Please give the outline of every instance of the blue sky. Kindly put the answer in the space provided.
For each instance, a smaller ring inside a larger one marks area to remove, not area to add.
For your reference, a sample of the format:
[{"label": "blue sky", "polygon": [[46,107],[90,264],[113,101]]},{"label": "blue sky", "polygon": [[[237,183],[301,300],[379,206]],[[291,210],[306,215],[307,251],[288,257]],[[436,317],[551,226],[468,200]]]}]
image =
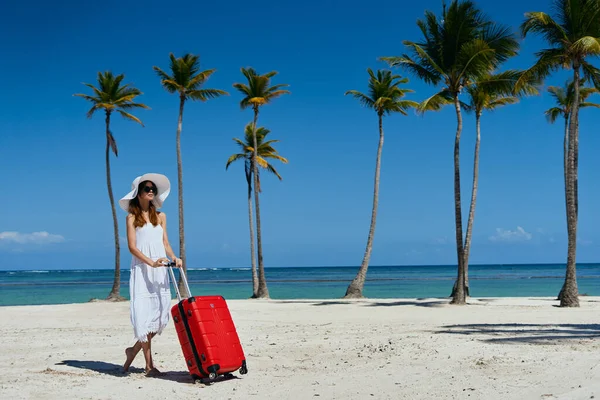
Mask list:
[{"label": "blue sky", "polygon": [[[178,2],[176,8],[165,8],[165,2],[8,2],[0,16],[1,43],[0,71],[5,78],[0,103],[0,168],[5,179],[1,201],[0,248],[3,269],[78,268],[113,268],[113,229],[105,179],[103,114],[87,120],[88,103],[72,94],[88,91],[80,82],[95,83],[97,71],[112,70],[143,91],[140,100],[153,108],[136,112],[145,127],[115,117],[111,126],[119,147],[119,158],[112,158],[112,180],[116,200],[129,191],[132,179],[145,172],[165,173],[174,187],[165,204],[172,247],[178,248],[175,134],[179,100],[162,89],[152,67],[168,68],[168,54],[199,53],[203,69],[218,69],[206,86],[227,90],[231,95],[204,103],[186,103],[182,136],[187,253],[189,267],[247,266],[249,262],[247,205],[242,163],[225,171],[226,158],[237,150],[232,138],[241,136],[252,111],[241,111],[232,84],[243,80],[239,67],[252,66],[260,72],[279,71],[272,83],[288,83],[292,93],[263,108],[258,123],[270,129],[280,152],[291,161],[278,167],[284,181],[264,175],[261,202],[265,266],[360,265],[369,227],[377,135],[377,116],[343,93],[349,89],[366,90],[367,68],[387,68],[377,57],[403,54],[402,40],[420,40],[416,21],[428,9],[440,12],[441,0],[425,0],[412,7],[396,1],[365,2],[311,1],[301,2]],[[562,263],[567,259],[562,162],[562,123],[548,125],[542,112],[553,105],[550,95],[543,93],[483,117],[480,178],[471,263]],[[454,238],[453,171],[454,111],[448,109],[427,115],[392,116],[383,120],[386,137],[383,153],[379,214],[371,265],[456,264]],[[579,229],[578,262],[597,262],[600,238],[597,230],[600,158],[595,157],[600,141],[594,129],[598,111],[588,109],[581,112]],[[527,11],[549,10],[547,0],[515,1],[479,2],[491,17],[516,29]],[[461,153],[464,215],[466,219],[471,186],[474,117],[465,115]],[[533,35],[522,42],[521,53],[505,68],[528,68],[543,43]],[[435,91],[410,75],[411,99],[420,101]],[[546,84],[563,84],[568,74],[556,73]],[[125,237],[125,213],[118,209],[120,236]],[[122,266],[128,267],[131,255],[122,241]]]}]

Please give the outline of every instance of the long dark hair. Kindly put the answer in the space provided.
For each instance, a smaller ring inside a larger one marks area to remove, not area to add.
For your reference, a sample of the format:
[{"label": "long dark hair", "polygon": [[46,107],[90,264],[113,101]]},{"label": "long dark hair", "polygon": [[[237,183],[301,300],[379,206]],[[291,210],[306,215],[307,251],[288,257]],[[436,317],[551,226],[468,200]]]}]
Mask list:
[{"label": "long dark hair", "polygon": [[[143,227],[147,223],[142,213],[140,202],[138,197],[147,182],[150,182],[156,189],[156,185],[150,181],[145,181],[140,183],[138,187],[137,194],[134,198],[130,200],[128,210],[130,214],[134,215],[134,228]],[[157,226],[159,222],[158,213],[152,200],[149,205],[149,219],[153,226]],[[155,192],[155,196],[159,196],[157,192]]]}]

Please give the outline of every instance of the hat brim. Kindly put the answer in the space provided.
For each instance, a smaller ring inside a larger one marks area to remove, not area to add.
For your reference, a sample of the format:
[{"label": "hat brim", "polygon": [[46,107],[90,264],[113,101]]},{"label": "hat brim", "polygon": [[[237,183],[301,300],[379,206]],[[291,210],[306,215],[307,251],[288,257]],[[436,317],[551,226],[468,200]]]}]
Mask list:
[{"label": "hat brim", "polygon": [[141,182],[150,181],[156,185],[158,193],[152,201],[157,209],[162,207],[165,200],[168,196],[170,192],[170,181],[165,175],[156,173],[147,173],[142,176],[136,177],[132,183],[132,190],[119,200],[119,205],[124,211],[129,212],[129,202],[137,196],[138,187]]}]

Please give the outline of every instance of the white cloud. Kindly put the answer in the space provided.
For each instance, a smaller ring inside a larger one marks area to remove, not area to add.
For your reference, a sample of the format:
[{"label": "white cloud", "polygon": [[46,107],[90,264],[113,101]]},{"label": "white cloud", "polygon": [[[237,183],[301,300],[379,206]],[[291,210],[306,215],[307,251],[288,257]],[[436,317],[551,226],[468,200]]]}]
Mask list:
[{"label": "white cloud", "polygon": [[510,242],[527,241],[532,239],[532,234],[526,231],[522,227],[518,226],[515,231],[500,228],[496,228],[496,235],[490,236],[488,240],[495,242]]},{"label": "white cloud", "polygon": [[4,232],[0,232],[0,242],[8,243],[9,242],[21,244],[39,244],[58,243],[66,241],[63,236],[55,234],[51,234],[45,231],[28,233],[22,233],[14,231],[6,231]]},{"label": "white cloud", "polygon": [[437,244],[444,245],[449,243],[449,240],[447,236],[443,236],[445,237],[438,237],[434,239],[434,243]]}]

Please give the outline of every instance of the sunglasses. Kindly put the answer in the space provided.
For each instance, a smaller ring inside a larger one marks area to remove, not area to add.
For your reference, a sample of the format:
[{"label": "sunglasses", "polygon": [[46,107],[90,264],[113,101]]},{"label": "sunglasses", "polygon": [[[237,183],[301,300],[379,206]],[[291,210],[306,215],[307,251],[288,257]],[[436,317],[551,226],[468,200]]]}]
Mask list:
[{"label": "sunglasses", "polygon": [[150,193],[151,191],[155,194],[157,194],[157,188],[154,186],[145,186],[143,190],[144,190],[145,193]]}]

